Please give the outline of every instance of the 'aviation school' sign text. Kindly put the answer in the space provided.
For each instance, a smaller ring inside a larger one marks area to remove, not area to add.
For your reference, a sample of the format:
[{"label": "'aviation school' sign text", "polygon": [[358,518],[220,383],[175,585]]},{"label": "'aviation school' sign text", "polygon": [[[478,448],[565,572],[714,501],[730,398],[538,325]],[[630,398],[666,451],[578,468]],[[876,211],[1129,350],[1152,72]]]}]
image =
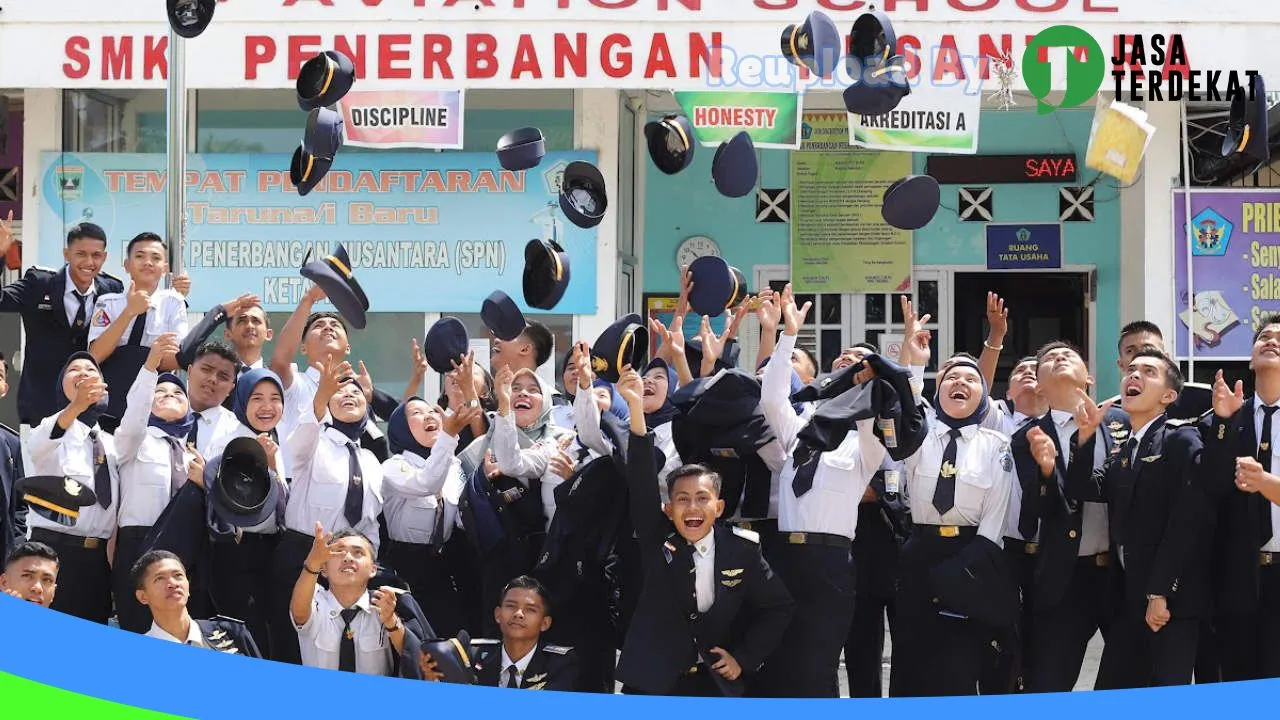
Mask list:
[{"label": "'aviation school' sign text", "polygon": [[344,145],[381,149],[410,148],[439,149],[462,149],[464,141],[463,129],[464,123],[463,91],[353,91],[347,94],[339,104],[344,122]]},{"label": "'aviation school' sign text", "polygon": [[[1148,0],[892,0],[879,3],[847,0],[470,0],[231,0],[219,4],[216,19],[200,37],[186,43],[188,84],[194,88],[292,88],[300,64],[322,49],[339,49],[354,59],[362,89],[399,89],[414,81],[435,89],[528,88],[603,88],[701,90],[843,90],[842,78],[819,80],[786,61],[779,49],[779,35],[785,24],[800,22],[809,10],[824,10],[844,31],[873,4],[887,12],[897,24],[898,50],[911,65],[953,66],[964,56],[1020,58],[1036,34],[1053,25],[1081,26],[1105,49],[1116,36],[1181,34],[1189,66],[1199,69],[1255,69],[1265,76],[1280,75],[1280,57],[1269,50],[1276,23],[1266,21],[1267,4],[1249,0],[1165,0],[1153,14]],[[147,0],[61,0],[53,2],[7,2],[0,28],[0,87],[165,88],[168,27],[163,13]],[[1050,80],[1053,91],[1066,89],[1066,62],[1054,62]],[[1160,22],[1152,16],[1177,18],[1177,22]]]},{"label": "'aviation school' sign text", "polygon": [[[579,229],[562,218],[557,199],[563,167],[576,159],[596,163],[595,151],[548,152],[539,167],[525,173],[502,170],[492,153],[407,154],[401,153],[339,154],[331,170],[312,193],[300,198],[289,181],[289,155],[209,154],[190,156],[187,167],[187,236],[183,248],[184,268],[192,277],[191,309],[200,313],[245,291],[258,295],[268,311],[291,311],[311,285],[298,272],[309,252],[323,257],[334,244],[344,244],[373,312],[478,312],[486,295],[500,288],[522,305],[523,248],[530,238],[555,237],[572,257],[572,280],[555,313],[592,314],[596,312],[596,231]],[[42,155],[39,264],[58,267],[68,226],[87,219],[102,226],[110,239],[107,271],[125,278],[120,266],[128,240],[142,231],[163,231],[166,178],[164,154],[82,154],[47,152]]]}]

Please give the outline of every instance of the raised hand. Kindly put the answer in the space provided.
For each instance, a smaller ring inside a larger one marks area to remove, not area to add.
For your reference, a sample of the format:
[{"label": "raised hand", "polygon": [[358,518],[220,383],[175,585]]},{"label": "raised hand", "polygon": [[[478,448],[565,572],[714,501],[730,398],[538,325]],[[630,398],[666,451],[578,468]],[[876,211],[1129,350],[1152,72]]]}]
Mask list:
[{"label": "raised hand", "polygon": [[269,467],[273,470],[279,472],[279,468],[275,468],[276,462],[275,463],[276,454],[279,449],[278,444],[266,433],[259,433],[256,438],[259,444],[263,449],[267,459]]},{"label": "raised hand", "polygon": [[318,575],[330,559],[342,556],[343,552],[340,546],[333,541],[332,534],[326,533],[321,522],[317,521],[315,525],[315,532],[312,545],[304,561],[304,568],[313,575]]},{"label": "raised hand", "polygon": [[259,298],[251,293],[244,293],[236,298],[222,304],[223,309],[228,318],[233,318],[240,313],[260,304]]},{"label": "raised hand", "polygon": [[782,317],[782,311],[778,296],[770,289],[765,289],[757,295],[759,304],[756,310],[757,317],[763,332],[775,333]]},{"label": "raised hand", "polygon": [[14,240],[14,236],[12,228],[13,222],[13,210],[10,209],[7,216],[7,220],[0,220],[0,257],[6,255]]},{"label": "raised hand", "polygon": [[[198,451],[194,444],[188,443],[186,449],[192,456],[191,460],[187,463],[187,473],[188,481],[203,489],[204,485],[203,478],[206,462],[202,455]],[[268,458],[274,457],[269,454]]]},{"label": "raised hand", "polygon": [[1057,456],[1057,449],[1052,439],[1039,427],[1033,427],[1028,431],[1027,436],[1032,456],[1040,469],[1043,477],[1051,476],[1055,468]]},{"label": "raised hand", "polygon": [[482,409],[477,405],[467,404],[455,410],[450,414],[446,414],[442,421],[442,427],[446,434],[457,437],[463,429],[468,426],[481,415]]},{"label": "raised hand", "polygon": [[171,280],[171,287],[185,297],[189,296],[191,288],[191,278],[186,272],[173,276]]},{"label": "raised hand", "polygon": [[989,336],[997,341],[1004,338],[1007,332],[1007,325],[1008,311],[1002,298],[994,292],[987,292],[986,314],[990,329]]},{"label": "raised hand", "polygon": [[1092,437],[1094,433],[1104,420],[1106,413],[1114,403],[1114,400],[1109,400],[1101,406],[1096,405],[1090,397],[1082,390],[1077,390],[1076,396],[1077,406],[1073,414],[1079,430],[1077,444],[1082,445]]},{"label": "raised hand", "polygon": [[[514,374],[508,365],[504,365],[497,375],[494,380],[495,390],[499,405],[499,414],[506,415],[511,411],[512,393],[512,386],[514,379]],[[460,378],[464,383],[466,381]]]},{"label": "raised hand", "polygon": [[802,307],[797,307],[792,286],[789,282],[783,289],[781,297],[781,312],[784,323],[784,334],[792,336],[798,335],[799,329],[804,323],[807,316],[812,307],[812,302],[806,301]]},{"label": "raised hand", "polygon": [[132,281],[128,289],[126,311],[135,316],[140,316],[144,314],[148,311],[150,304],[150,298],[148,293],[138,288]]},{"label": "raised hand", "polygon": [[591,365],[591,357],[590,350],[587,344],[583,342],[578,342],[573,345],[573,361],[577,370],[578,390],[590,390],[595,379],[595,375]]},{"label": "raised hand", "polygon": [[176,355],[180,348],[180,344],[176,333],[171,332],[161,334],[152,345],[144,362],[144,367],[152,372],[156,372],[164,358],[170,355]]},{"label": "raised hand", "polygon": [[76,386],[75,396],[70,404],[78,414],[83,412],[94,406],[106,397],[108,388],[106,383],[100,378],[80,380]]},{"label": "raised hand", "polygon": [[1237,380],[1233,390],[1225,381],[1222,370],[1218,370],[1214,381],[1212,405],[1215,415],[1221,418],[1230,418],[1238,412],[1244,403],[1244,391],[1242,381]]},{"label": "raised hand", "polygon": [[639,373],[628,365],[620,375],[616,388],[633,413],[637,407],[643,408],[643,382]]},{"label": "raised hand", "polygon": [[364,362],[359,360],[359,372],[356,377],[356,381],[365,396],[367,402],[371,403],[373,400],[373,394],[374,386],[369,372]]},{"label": "raised hand", "polygon": [[381,586],[371,594],[371,603],[377,611],[381,622],[384,628],[390,631],[396,617],[395,612],[397,604],[397,593],[390,586]]}]

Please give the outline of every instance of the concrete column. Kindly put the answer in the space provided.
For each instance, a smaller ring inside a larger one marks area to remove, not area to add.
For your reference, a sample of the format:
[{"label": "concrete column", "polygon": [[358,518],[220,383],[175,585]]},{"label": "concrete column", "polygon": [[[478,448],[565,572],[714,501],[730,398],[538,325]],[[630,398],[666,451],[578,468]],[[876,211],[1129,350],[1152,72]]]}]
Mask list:
[{"label": "concrete column", "polygon": [[1139,319],[1151,320],[1160,327],[1171,350],[1177,319],[1176,301],[1173,290],[1174,264],[1173,249],[1172,189],[1178,186],[1181,158],[1181,119],[1179,102],[1147,102],[1145,108],[1149,115],[1148,121],[1157,128],[1145,155],[1142,181],[1121,193],[1122,212],[1121,291],[1122,324]]},{"label": "concrete column", "polygon": [[[619,146],[619,90],[580,90],[575,92],[574,113],[574,148],[597,151],[598,155],[597,163],[608,188],[609,208],[597,229],[596,301],[597,309],[595,315],[578,315],[574,323],[574,339],[591,342],[613,321],[618,300],[617,221],[617,198],[621,192],[632,192],[633,188],[619,178],[618,150]],[[580,282],[575,276],[570,282]]]}]

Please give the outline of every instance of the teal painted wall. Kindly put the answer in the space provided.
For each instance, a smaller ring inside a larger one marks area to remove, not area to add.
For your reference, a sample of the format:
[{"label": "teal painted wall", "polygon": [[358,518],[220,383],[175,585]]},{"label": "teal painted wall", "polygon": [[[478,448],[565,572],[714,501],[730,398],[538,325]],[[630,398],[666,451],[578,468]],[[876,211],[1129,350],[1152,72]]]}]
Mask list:
[{"label": "teal painted wall", "polygon": [[[790,225],[755,223],[755,197],[732,199],[719,195],[712,184],[710,171],[714,148],[700,148],[692,165],[678,176],[666,176],[647,162],[645,211],[644,292],[673,292],[678,286],[674,254],[681,239],[702,233],[716,239],[726,260],[749,274],[754,265],[790,263]],[[1063,223],[1064,265],[1096,265],[1098,278],[1097,316],[1093,336],[1098,358],[1096,383],[1102,388],[1117,387],[1118,375],[1111,348],[1119,331],[1120,233],[1121,224],[1118,191],[1108,178],[1095,185],[1095,222]],[[1093,115],[1091,111],[1061,111],[1044,116],[1025,110],[983,112],[981,120],[979,154],[1074,152],[1082,163]],[[985,223],[961,221],[957,215],[957,186],[942,187],[942,206],[931,223],[914,234],[914,262],[918,265],[985,265]],[[1060,185],[994,185],[994,222],[1058,222]],[[780,188],[789,184],[789,150],[761,150],[761,187]],[[1082,168],[1080,185],[1090,182],[1096,172]],[[915,172],[924,172],[924,156],[916,155]],[[976,352],[979,348],[955,348]]]}]

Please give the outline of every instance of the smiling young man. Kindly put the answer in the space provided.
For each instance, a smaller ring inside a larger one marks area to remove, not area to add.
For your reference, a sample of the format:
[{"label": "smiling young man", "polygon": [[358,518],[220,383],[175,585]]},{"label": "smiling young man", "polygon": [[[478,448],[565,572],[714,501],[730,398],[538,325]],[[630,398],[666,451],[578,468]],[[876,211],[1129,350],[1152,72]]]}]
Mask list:
[{"label": "smiling young man", "polygon": [[187,605],[190,594],[190,584],[186,570],[178,556],[168,551],[154,550],[141,555],[131,568],[137,602],[149,609],[152,620],[147,637],[256,658],[261,657],[255,641],[242,622],[222,616],[207,620],[194,620],[188,611]]},{"label": "smiling young man", "polygon": [[[1183,421],[1168,419],[1165,413],[1182,389],[1183,381],[1177,366],[1160,351],[1146,347],[1133,355],[1121,384],[1123,408],[1136,429],[1117,453],[1108,456],[1102,468],[1093,464],[1095,442],[1107,410],[1083,398],[1075,417],[1079,430],[1066,480],[1066,494],[1072,500],[1108,503],[1111,546],[1118,561],[1117,574],[1123,590],[1122,608],[1103,652],[1100,673],[1114,679],[1109,687],[1125,688],[1191,684],[1201,617],[1208,612],[1208,569],[1210,545],[1201,537],[1207,508],[1200,466],[1202,446],[1199,430]],[[1030,432],[1031,449],[1043,476],[1052,476],[1056,461],[1056,447],[1037,427]]]},{"label": "smiling young man", "polygon": [[491,340],[490,371],[495,375],[506,365],[514,372],[524,368],[535,372],[550,359],[554,341],[551,331],[544,324],[530,320],[523,332],[515,340],[503,341],[495,337]]},{"label": "smiling young man", "polygon": [[0,592],[37,604],[47,608],[52,604],[56,591],[59,560],[57,553],[45,543],[27,541],[18,545],[6,556],[3,570],[0,574]]},{"label": "smiling young man", "polygon": [[[176,333],[180,342],[188,334],[187,306],[185,296],[176,289],[160,287],[165,275],[169,270],[166,244],[157,234],[144,232],[131,239],[127,246],[124,267],[131,281],[127,292],[104,295],[96,303],[88,332],[89,350],[100,365],[108,385],[117,388],[128,388],[145,362],[151,347],[159,336],[168,333]],[[126,392],[111,394],[104,417],[104,427],[112,431],[125,409]],[[177,352],[166,355],[160,367],[162,371],[178,370]]]},{"label": "smiling young man", "polygon": [[785,586],[763,559],[755,533],[716,525],[726,506],[720,495],[720,476],[700,465],[686,465],[667,475],[670,502],[661,504],[652,434],[645,427],[643,382],[635,369],[626,368],[617,387],[629,406],[631,431],[627,473],[632,521],[636,530],[645,582],[629,627],[616,674],[628,694],[703,696],[742,696],[743,674],[755,672],[778,644],[791,618],[793,601]]},{"label": "smiling young man", "polygon": [[[0,289],[0,312],[13,312],[21,315],[25,332],[24,369],[18,391],[18,412],[24,443],[33,427],[57,411],[62,394],[56,391],[59,370],[70,354],[88,349],[89,323],[97,298],[125,290],[120,280],[100,271],[107,258],[107,236],[101,227],[92,223],[78,223],[68,230],[63,254],[65,263],[61,269],[34,267],[28,269],[21,279]],[[14,239],[10,222],[0,221],[0,255],[4,254]]]}]

